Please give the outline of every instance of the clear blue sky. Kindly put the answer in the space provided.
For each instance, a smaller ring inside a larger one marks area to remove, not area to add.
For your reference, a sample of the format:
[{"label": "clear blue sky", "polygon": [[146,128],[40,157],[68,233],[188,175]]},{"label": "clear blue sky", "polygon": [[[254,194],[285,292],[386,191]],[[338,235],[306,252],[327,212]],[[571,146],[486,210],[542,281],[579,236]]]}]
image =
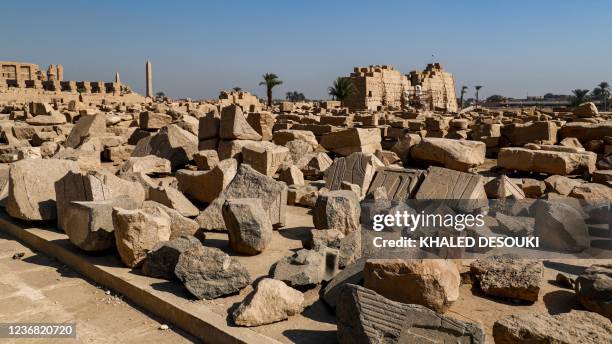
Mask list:
[{"label": "clear blue sky", "polygon": [[44,68],[51,63],[62,63],[68,80],[112,80],[116,71],[120,72],[123,81],[141,93],[144,88],[144,63],[147,58],[153,62],[154,91],[164,91],[172,97],[217,98],[219,90],[238,86],[262,96],[266,93],[258,84],[263,73],[274,72],[285,82],[275,90],[277,96],[296,89],[311,98],[327,98],[327,88],[337,76],[348,75],[356,65],[391,64],[404,73],[423,68],[432,59],[431,54],[455,75],[457,87],[468,85],[472,97],[473,85],[482,84],[482,95],[501,94],[514,97],[552,93],[568,93],[575,88],[592,88],[602,80],[612,82],[612,1],[353,1],[214,1],[4,1],[1,10],[3,22],[0,38],[0,60],[17,60],[38,63]]}]

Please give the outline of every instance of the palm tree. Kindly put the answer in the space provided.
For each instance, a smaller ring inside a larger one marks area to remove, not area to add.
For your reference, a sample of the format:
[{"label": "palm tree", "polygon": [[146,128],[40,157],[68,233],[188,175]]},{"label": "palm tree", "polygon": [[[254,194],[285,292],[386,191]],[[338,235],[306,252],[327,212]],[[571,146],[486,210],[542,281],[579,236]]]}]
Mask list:
[{"label": "palm tree", "polygon": [[572,101],[571,100],[571,105],[576,106],[581,104],[587,101],[588,99],[587,95],[590,91],[586,89],[574,89],[573,91],[572,89],[573,96],[571,97]]},{"label": "palm tree", "polygon": [[464,94],[467,92],[465,91],[469,88],[466,86],[462,86],[460,94],[460,109],[464,108],[463,107],[463,102]]},{"label": "palm tree", "polygon": [[343,77],[339,77],[334,81],[332,86],[328,88],[329,95],[331,95],[335,99],[341,101],[341,105],[343,105],[343,101],[348,97],[356,93],[357,90],[353,82],[350,78]]},{"label": "palm tree", "polygon": [[259,85],[265,85],[266,87],[268,102],[268,106],[272,106],[272,88],[283,83],[281,80],[279,80],[277,75],[273,73],[266,73],[261,77],[265,80],[261,82],[260,81]]},{"label": "palm tree", "polygon": [[598,84],[597,90],[598,88],[600,95],[601,96],[604,108],[604,111],[607,111],[607,100],[609,96],[610,92],[610,87],[608,83],[608,82],[603,81]]},{"label": "palm tree", "polygon": [[475,85],[476,95],[475,93],[476,99],[476,108],[478,108],[479,98],[479,91],[482,87],[481,85],[477,85],[476,87]]}]

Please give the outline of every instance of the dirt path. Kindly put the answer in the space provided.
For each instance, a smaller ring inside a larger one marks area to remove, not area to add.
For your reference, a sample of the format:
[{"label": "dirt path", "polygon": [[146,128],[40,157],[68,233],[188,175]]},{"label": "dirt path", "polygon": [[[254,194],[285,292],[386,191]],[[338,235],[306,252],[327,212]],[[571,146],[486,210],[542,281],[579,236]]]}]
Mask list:
[{"label": "dirt path", "polygon": [[[77,324],[77,340],[60,339],[61,343],[168,343],[177,344],[195,341],[180,331],[159,329],[161,323],[106,290],[91,284],[80,275],[49,257],[36,253],[0,232],[0,319],[0,323],[31,322],[64,322]],[[14,340],[0,339],[2,343],[42,343],[50,341],[43,339],[18,339]],[[13,259],[14,254],[25,253],[21,259]]]}]

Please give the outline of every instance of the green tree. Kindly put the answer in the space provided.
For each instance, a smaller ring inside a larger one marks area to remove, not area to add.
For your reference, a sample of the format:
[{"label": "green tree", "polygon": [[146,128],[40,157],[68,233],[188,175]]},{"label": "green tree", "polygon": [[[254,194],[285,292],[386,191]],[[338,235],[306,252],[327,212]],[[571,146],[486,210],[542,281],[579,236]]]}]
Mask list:
[{"label": "green tree", "polygon": [[343,103],[346,98],[356,93],[357,90],[353,82],[350,78],[342,77],[338,77],[328,89],[329,94],[336,100],[340,100],[342,105],[344,105]]},{"label": "green tree", "polygon": [[475,90],[476,90],[475,94],[476,102],[476,108],[478,108],[479,98],[479,91],[482,87],[481,85],[477,85],[476,87],[475,85]]},{"label": "green tree", "polygon": [[295,91],[291,91],[286,93],[286,99],[290,101],[296,102],[301,101],[305,101],[306,99],[306,98],[303,93]]},{"label": "green tree", "polygon": [[163,92],[158,92],[155,94],[157,98],[162,98],[166,97],[166,94]]},{"label": "green tree", "polygon": [[236,92],[239,92],[243,89],[240,87],[233,87],[232,90]]},{"label": "green tree", "polygon": [[[608,83],[608,82],[603,81],[599,83],[597,88],[593,91],[594,95],[595,93],[599,93],[599,96],[602,102],[604,111],[607,111],[607,101],[610,95],[610,87]],[[595,92],[595,90],[599,91]]]},{"label": "green tree", "polygon": [[464,103],[463,99],[466,92],[468,88],[468,87],[464,85],[464,86],[461,87],[460,98],[460,108],[462,109],[464,105]]},{"label": "green tree", "polygon": [[500,95],[492,95],[487,98],[487,101],[492,102],[500,102],[504,100],[506,98]]},{"label": "green tree", "polygon": [[573,94],[570,99],[571,101],[571,105],[574,106],[580,105],[580,104],[585,102],[588,101],[589,97],[588,96],[589,90],[585,89],[576,89],[572,90],[572,94]]},{"label": "green tree", "polygon": [[267,95],[268,103],[267,101],[268,106],[272,106],[272,90],[274,87],[283,83],[278,77],[276,74],[272,73],[267,73],[262,76],[262,77],[264,81],[260,82],[259,85],[265,85],[266,87]]}]

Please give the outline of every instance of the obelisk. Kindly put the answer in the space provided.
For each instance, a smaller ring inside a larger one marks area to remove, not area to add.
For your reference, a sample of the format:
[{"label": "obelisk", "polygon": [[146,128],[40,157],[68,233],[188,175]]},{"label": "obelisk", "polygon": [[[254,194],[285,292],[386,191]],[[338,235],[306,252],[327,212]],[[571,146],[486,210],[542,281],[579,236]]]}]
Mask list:
[{"label": "obelisk", "polygon": [[121,84],[119,83],[121,83],[120,79],[120,75],[119,72],[116,72],[115,79],[115,83]]},{"label": "obelisk", "polygon": [[153,97],[152,74],[152,68],[151,64],[149,60],[147,60],[146,63],[146,97]]}]

